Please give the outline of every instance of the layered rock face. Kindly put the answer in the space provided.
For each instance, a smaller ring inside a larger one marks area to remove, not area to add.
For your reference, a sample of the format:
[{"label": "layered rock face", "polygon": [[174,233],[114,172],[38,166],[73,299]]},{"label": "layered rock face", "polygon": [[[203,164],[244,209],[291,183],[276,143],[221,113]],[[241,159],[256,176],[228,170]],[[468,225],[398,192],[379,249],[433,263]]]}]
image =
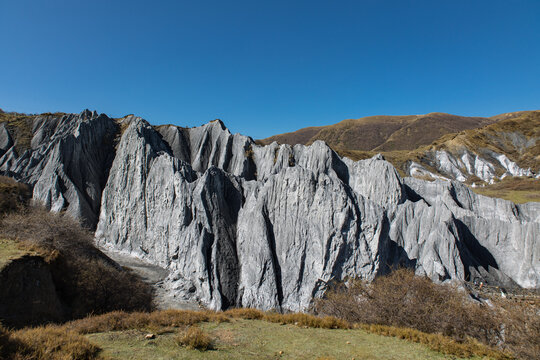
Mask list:
[{"label": "layered rock face", "polygon": [[30,146],[22,154],[18,154],[11,135],[4,124],[0,127],[0,172],[32,186],[34,199],[54,211],[65,210],[74,217],[82,219],[89,226],[96,226],[100,208],[101,195],[108,173],[108,169],[114,155],[113,141],[118,126],[111,118],[86,110],[79,115],[71,114],[59,117],[51,116],[37,116],[33,120],[30,131],[32,135]]},{"label": "layered rock face", "polygon": [[[436,170],[437,174],[429,171],[422,164],[412,161],[407,164],[407,173],[412,176],[429,177],[443,179],[453,179],[460,182],[464,182],[476,176],[477,181],[492,184],[497,180],[501,180],[508,176],[511,177],[523,177],[521,176],[540,178],[540,174],[537,170],[536,174],[531,168],[522,168],[515,162],[509,159],[505,154],[501,154],[487,149],[473,151],[465,147],[461,147],[452,151],[444,150],[432,150],[425,153],[423,160],[424,165]],[[535,146],[538,139],[533,139],[528,141],[528,147]]]},{"label": "layered rock face", "polygon": [[[372,279],[398,265],[408,266],[437,281],[478,279],[507,286],[540,287],[540,203],[516,205],[510,202],[476,195],[459,183],[441,180],[432,182],[400,177],[394,168],[380,156],[357,162],[341,158],[321,141],[308,146],[270,145],[258,146],[248,137],[230,133],[219,120],[190,130],[173,126],[153,127],[138,117],[122,119],[124,130],[118,143],[104,141],[120,135],[118,123],[105,116],[84,112],[64,118],[65,125],[55,127],[48,142],[35,131],[28,157],[36,160],[24,164],[14,153],[5,172],[34,185],[34,197],[52,209],[65,208],[91,225],[96,223],[96,242],[102,247],[136,256],[170,270],[165,286],[179,299],[194,300],[214,309],[241,306],[265,309],[304,310],[327,289],[329,283],[352,276]],[[9,143],[5,138],[0,128],[0,144]],[[7,162],[8,149],[1,162],[3,167]],[[65,152],[66,142],[72,151]]]}]

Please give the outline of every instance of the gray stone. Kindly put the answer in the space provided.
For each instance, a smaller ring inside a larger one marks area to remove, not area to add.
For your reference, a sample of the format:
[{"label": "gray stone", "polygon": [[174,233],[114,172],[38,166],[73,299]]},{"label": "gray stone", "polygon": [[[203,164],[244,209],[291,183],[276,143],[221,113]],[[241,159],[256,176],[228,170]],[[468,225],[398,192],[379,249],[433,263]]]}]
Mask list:
[{"label": "gray stone", "polygon": [[33,199],[53,211],[65,210],[74,217],[82,219],[88,226],[96,226],[101,200],[101,194],[107,178],[108,169],[114,155],[113,141],[117,126],[114,121],[106,116],[85,110],[79,115],[72,114],[60,117],[39,116],[34,119],[31,148],[18,157],[13,145],[0,159],[0,172],[33,186]]},{"label": "gray stone", "polygon": [[380,156],[357,162],[341,158],[323,142],[318,141],[309,146],[272,144],[260,147],[249,137],[230,133],[220,120],[193,129],[168,125],[155,128],[142,119],[131,115],[121,120],[121,127],[126,127],[115,149],[104,140],[116,137],[120,130],[112,119],[86,111],[79,115],[71,115],[49,122],[35,120],[31,150],[19,156],[9,148],[0,160],[1,170],[34,185],[34,197],[54,210],[66,209],[91,224],[97,223],[95,237],[97,244],[111,252],[132,256],[165,269],[169,274],[162,285],[176,300],[200,303],[214,309],[238,306],[297,311],[306,309],[316,297],[322,296],[332,281],[353,277],[371,279],[399,265],[410,267],[436,281],[458,281],[480,279],[489,283],[511,286],[540,287],[540,203],[519,204],[477,195],[458,182],[438,180],[434,182],[400,177],[394,167]]}]

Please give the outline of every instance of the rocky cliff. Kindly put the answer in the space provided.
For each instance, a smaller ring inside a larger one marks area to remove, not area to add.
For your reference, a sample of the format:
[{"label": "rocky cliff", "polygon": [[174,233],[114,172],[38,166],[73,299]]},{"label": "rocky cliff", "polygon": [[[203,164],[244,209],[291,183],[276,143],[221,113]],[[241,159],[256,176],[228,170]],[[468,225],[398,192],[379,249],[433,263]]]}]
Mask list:
[{"label": "rocky cliff", "polygon": [[437,281],[477,279],[506,286],[540,287],[540,202],[517,205],[507,201],[479,196],[458,182],[439,180],[433,182],[401,177],[392,165],[379,156],[356,162],[340,157],[323,142],[317,141],[310,145],[256,145],[251,138],[229,132],[220,120],[192,129],[169,126],[154,127],[134,115],[116,120],[84,110],[80,115],[37,117],[33,119],[31,147],[22,154],[17,154],[15,137],[6,126],[0,128],[1,172],[33,186],[34,199],[55,211],[64,209],[96,228],[95,239],[101,247],[135,256],[169,270],[165,287],[179,299],[195,300],[215,309],[237,306],[299,310],[307,308],[314,297],[321,296],[332,281],[354,276],[371,279],[398,265],[409,266]]}]

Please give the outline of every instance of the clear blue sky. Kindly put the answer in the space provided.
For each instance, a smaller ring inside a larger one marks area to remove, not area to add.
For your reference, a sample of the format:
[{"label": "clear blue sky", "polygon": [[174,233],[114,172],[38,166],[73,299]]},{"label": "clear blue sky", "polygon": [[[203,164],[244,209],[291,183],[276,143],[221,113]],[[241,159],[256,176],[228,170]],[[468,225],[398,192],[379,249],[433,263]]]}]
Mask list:
[{"label": "clear blue sky", "polygon": [[404,0],[268,1],[160,1],[0,0],[0,109],[32,113],[54,111],[77,112],[87,108],[115,116],[134,113],[156,124],[171,123],[187,126],[195,126],[220,117],[232,131],[259,138],[308,126],[332,124],[343,119],[380,114],[417,114],[437,111],[466,115],[493,115],[499,113],[540,108],[540,0],[447,0],[408,1]]}]

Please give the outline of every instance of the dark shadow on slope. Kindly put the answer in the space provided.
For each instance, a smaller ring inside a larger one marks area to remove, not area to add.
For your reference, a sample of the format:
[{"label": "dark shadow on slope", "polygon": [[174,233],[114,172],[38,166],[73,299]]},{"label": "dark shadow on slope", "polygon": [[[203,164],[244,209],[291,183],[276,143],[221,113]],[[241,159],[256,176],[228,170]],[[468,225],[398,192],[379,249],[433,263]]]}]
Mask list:
[{"label": "dark shadow on slope", "polygon": [[238,257],[236,249],[236,230],[238,213],[242,205],[242,194],[239,184],[235,182],[220,169],[213,167],[208,170],[206,189],[204,201],[206,209],[215,209],[219,211],[207,211],[208,218],[211,223],[213,232],[212,236],[214,240],[207,251],[206,255],[211,257],[208,264],[209,278],[216,276],[217,283],[213,284],[214,291],[219,290],[223,309],[237,305],[239,276],[240,272]]},{"label": "dark shadow on slope", "polygon": [[412,202],[417,202],[421,200],[422,200],[426,201],[426,202],[429,206],[430,204],[411,188],[407,185],[406,184],[402,184],[402,187],[405,193],[405,195],[406,199],[411,201]]},{"label": "dark shadow on slope", "polygon": [[263,211],[263,216],[265,221],[267,232],[267,238],[269,242],[269,248],[271,252],[272,261],[274,273],[276,277],[275,282],[276,282],[278,299],[279,305],[281,306],[283,299],[282,273],[281,267],[277,256],[276,247],[276,242],[275,238],[273,225],[270,220],[268,214],[266,207]]},{"label": "dark shadow on slope", "polygon": [[403,247],[398,244],[389,237],[390,225],[389,219],[385,216],[382,223],[382,227],[379,244],[378,245],[378,251],[380,258],[380,265],[375,275],[375,277],[386,275],[397,269],[404,268],[409,268],[415,270],[417,262],[417,259],[410,259]]},{"label": "dark shadow on slope", "polygon": [[244,150],[245,157],[244,164],[244,170],[240,176],[244,178],[244,179],[248,181],[257,179],[257,167],[254,158],[253,147],[254,143],[246,143]]},{"label": "dark shadow on slope", "polygon": [[336,173],[339,179],[345,184],[349,185],[349,178],[350,178],[348,165],[347,167],[342,159],[339,156],[334,150],[331,150],[331,157],[332,167]]},{"label": "dark shadow on slope", "polygon": [[503,286],[509,288],[514,288],[519,287],[514,281],[501,271],[495,259],[488,249],[481,245],[476,237],[472,234],[467,226],[460,220],[456,219],[455,222],[459,232],[459,237],[461,241],[457,242],[460,258],[464,266],[465,274],[465,281],[477,282],[480,281],[492,285]]}]

